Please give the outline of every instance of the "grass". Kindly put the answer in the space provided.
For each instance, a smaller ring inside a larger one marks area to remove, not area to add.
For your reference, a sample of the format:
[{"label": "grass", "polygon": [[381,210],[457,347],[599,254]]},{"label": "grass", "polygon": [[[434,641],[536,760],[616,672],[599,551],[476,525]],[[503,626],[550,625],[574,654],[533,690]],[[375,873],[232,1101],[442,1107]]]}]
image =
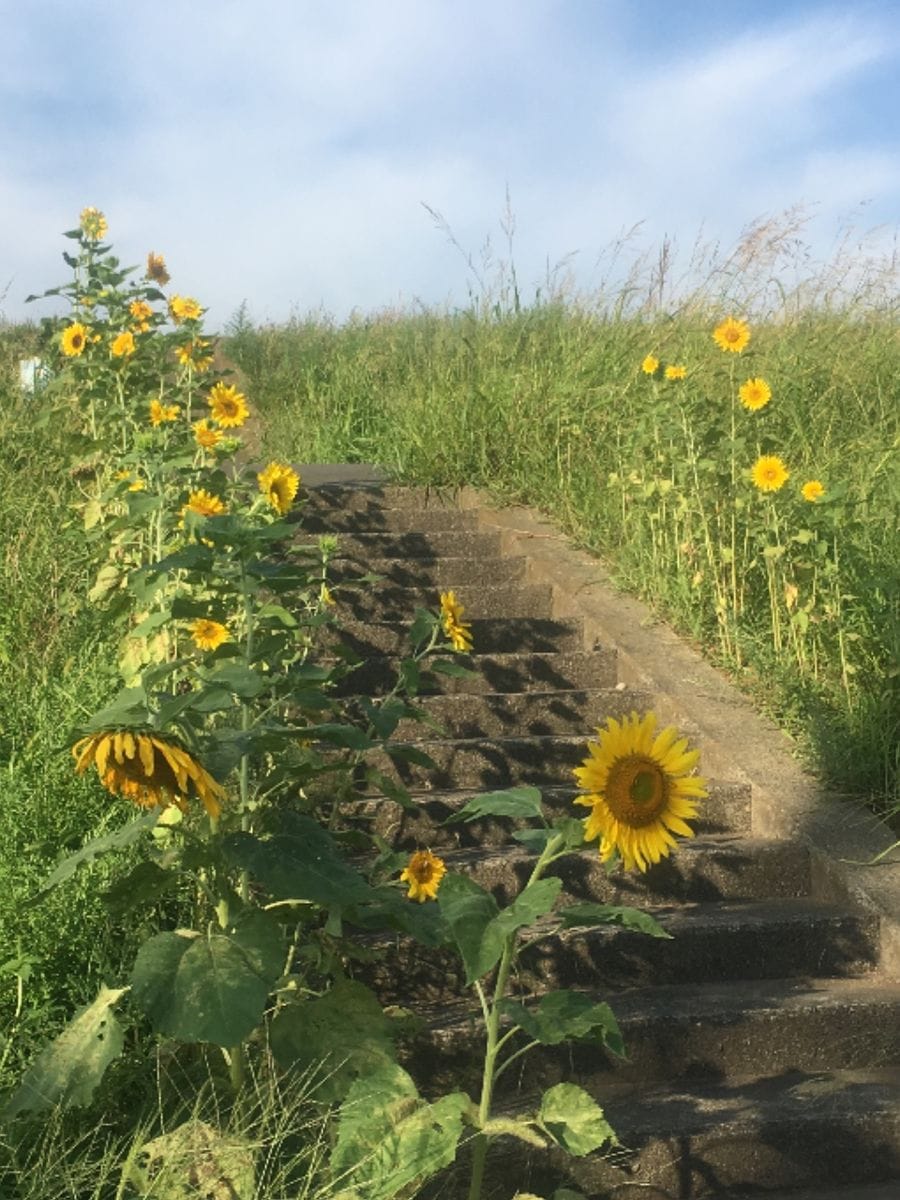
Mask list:
[{"label": "grass", "polygon": [[[488,284],[482,274],[466,308],[390,311],[338,324],[319,314],[257,329],[241,310],[231,323],[228,352],[244,373],[265,425],[267,453],[300,461],[374,461],[407,483],[483,487],[499,500],[534,504],[609,563],[618,581],[647,600],[736,677],[798,740],[808,762],[832,789],[864,797],[881,813],[900,803],[900,733],[897,450],[900,443],[900,342],[896,337],[895,263],[855,262],[843,243],[830,263],[809,266],[792,214],[785,223],[755,226],[729,256],[698,256],[707,280],[673,304],[664,256],[616,290],[585,298],[559,287],[523,306],[512,266],[502,262]],[[784,457],[791,480],[777,497],[762,495],[749,481],[749,469],[760,452]],[[722,354],[709,335],[730,311],[751,321],[751,345],[740,356]],[[748,413],[735,400],[739,383],[750,376],[768,379],[774,399],[762,412]],[[648,353],[689,371],[681,384],[645,376],[639,366]],[[770,273],[792,253],[797,261],[793,288],[772,287]],[[826,483],[826,497],[814,505],[800,498],[799,485],[812,477]]]}]

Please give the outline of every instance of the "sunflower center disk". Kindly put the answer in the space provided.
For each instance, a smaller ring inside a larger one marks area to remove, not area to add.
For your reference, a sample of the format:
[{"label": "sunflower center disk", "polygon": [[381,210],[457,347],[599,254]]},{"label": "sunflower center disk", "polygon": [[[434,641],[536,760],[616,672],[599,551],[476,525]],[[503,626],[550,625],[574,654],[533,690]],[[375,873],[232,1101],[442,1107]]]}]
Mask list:
[{"label": "sunflower center disk", "polygon": [[639,828],[654,822],[666,808],[668,801],[669,785],[667,777],[656,762],[642,756],[628,756],[615,763],[610,770],[605,791],[605,801],[616,820],[632,828]]}]

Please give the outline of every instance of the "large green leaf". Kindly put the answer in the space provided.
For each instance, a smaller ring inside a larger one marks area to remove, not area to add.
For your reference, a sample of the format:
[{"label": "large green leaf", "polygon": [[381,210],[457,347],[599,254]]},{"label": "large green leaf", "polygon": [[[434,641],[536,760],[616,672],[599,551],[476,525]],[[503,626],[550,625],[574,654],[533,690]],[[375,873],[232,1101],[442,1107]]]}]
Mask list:
[{"label": "large green leaf", "polygon": [[505,1000],[501,1002],[501,1011],[532,1038],[545,1045],[556,1045],[568,1040],[598,1039],[619,1057],[625,1057],[625,1046],[614,1014],[608,1003],[595,1001],[584,994],[566,990],[544,994],[535,1009],[527,1009],[517,1001]]},{"label": "large green leaf", "polygon": [[471,1106],[469,1098],[461,1093],[451,1093],[431,1105],[419,1099],[413,1080],[399,1067],[392,1063],[360,1078],[351,1088],[340,1110],[338,1129],[331,1162],[334,1185],[368,1200],[391,1200],[399,1195],[407,1195],[437,1172],[454,1161],[463,1126],[463,1115]]},{"label": "large green leaf", "polygon": [[102,987],[95,1000],[78,1011],[63,1032],[39,1054],[10,1098],[4,1110],[4,1116],[10,1117],[22,1112],[44,1110],[49,1108],[85,1105],[89,1103],[108,1066],[122,1051],[124,1044],[123,1031],[111,1008],[127,990]]},{"label": "large green leaf", "polygon": [[558,877],[550,876],[530,884],[497,916],[496,923],[505,937],[518,929],[531,925],[534,921],[550,912],[561,889],[562,882]]},{"label": "large green leaf", "polygon": [[147,860],[139,863],[103,893],[99,896],[109,910],[116,915],[120,916],[142,906],[153,904],[178,883],[180,877],[176,871],[164,869],[154,862]]},{"label": "large green leaf", "polygon": [[361,875],[346,862],[333,838],[312,818],[299,814],[283,814],[283,831],[263,840],[246,832],[236,832],[223,838],[223,848],[226,858],[231,865],[248,871],[275,900],[295,899],[311,901],[327,907],[347,907],[373,898],[372,890]]},{"label": "large green leaf", "polygon": [[270,1039],[273,1053],[280,1066],[315,1071],[316,1097],[327,1102],[343,1099],[354,1080],[394,1060],[391,1025],[374,993],[362,984],[341,978],[324,997],[285,1005],[272,1021]]},{"label": "large green leaf", "polygon": [[632,907],[607,905],[585,902],[562,908],[559,913],[564,927],[605,925],[613,924],[657,938],[668,939],[672,937],[651,915]]},{"label": "large green leaf", "polygon": [[561,1083],[544,1092],[539,1117],[539,1124],[553,1140],[569,1153],[575,1156],[585,1156],[607,1143],[618,1144],[618,1139],[605,1118],[602,1110],[587,1092],[573,1084]]},{"label": "large green leaf", "polygon": [[448,874],[442,879],[438,894],[439,909],[461,954],[466,973],[466,981],[469,985],[493,968],[499,959],[503,949],[504,935],[495,923],[500,910],[492,895],[467,876],[456,874]]},{"label": "large green leaf", "polygon": [[226,1200],[252,1200],[256,1195],[255,1160],[258,1146],[234,1133],[224,1133],[201,1120],[192,1119],[140,1146],[139,1152],[129,1157],[125,1169],[126,1180],[136,1192],[147,1200]]},{"label": "large green leaf", "polygon": [[270,991],[280,974],[283,963],[282,941],[277,925],[260,912],[249,912],[228,930],[192,934],[173,932],[159,933],[144,943],[137,955],[131,978],[134,1000],[150,1020],[156,1032],[189,1042],[209,1042],[226,1048],[238,1044],[260,1023]]},{"label": "large green leaf", "polygon": [[98,856],[127,847],[139,838],[142,834],[151,830],[159,818],[161,809],[153,809],[118,829],[86,843],[82,848],[59,863],[52,873],[48,876],[37,893],[26,902],[31,905],[61,883],[67,880],[83,865],[90,863]]},{"label": "large green leaf", "polygon": [[251,699],[259,695],[267,685],[266,680],[258,673],[243,663],[226,661],[205,675],[204,682],[216,688],[223,688],[244,699]]},{"label": "large green leaf", "polygon": [[531,786],[521,786],[499,791],[487,793],[472,798],[456,813],[451,816],[444,824],[450,824],[463,821],[471,821],[489,816],[496,816],[527,819],[542,818],[542,797],[539,789]]}]

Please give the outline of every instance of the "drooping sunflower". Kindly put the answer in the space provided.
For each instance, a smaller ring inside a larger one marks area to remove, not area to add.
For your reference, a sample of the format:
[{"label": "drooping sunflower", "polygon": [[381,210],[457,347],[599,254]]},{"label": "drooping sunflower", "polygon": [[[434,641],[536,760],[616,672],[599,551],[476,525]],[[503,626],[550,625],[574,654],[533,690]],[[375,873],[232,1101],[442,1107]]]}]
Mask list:
[{"label": "drooping sunflower", "polygon": [[135,322],[134,328],[136,332],[147,332],[150,328],[149,320],[153,315],[153,309],[149,304],[142,300],[134,300],[129,305],[129,311]]},{"label": "drooping sunflower", "polygon": [[207,400],[211,410],[211,416],[223,428],[241,427],[249,415],[249,409],[244,394],[237,391],[234,386],[227,386],[221,382],[216,384],[210,391]]},{"label": "drooping sunflower", "polygon": [[472,649],[472,642],[471,627],[461,620],[465,609],[457,600],[453,590],[440,593],[441,619],[444,631],[456,651],[467,652]]},{"label": "drooping sunflower", "polygon": [[801,494],[804,499],[809,502],[815,502],[822,497],[825,493],[824,485],[817,478],[804,483],[801,489]]},{"label": "drooping sunflower", "polygon": [[429,850],[414,852],[400,876],[400,881],[409,884],[407,898],[422,903],[429,899],[435,899],[442,879],[446,872],[445,862]]},{"label": "drooping sunflower", "polygon": [[270,505],[282,516],[289,510],[300,485],[300,477],[290,466],[272,461],[257,477],[260,491],[264,494]]},{"label": "drooping sunflower", "polygon": [[729,315],[714,330],[712,336],[719,348],[726,352],[739,353],[748,345],[750,338],[750,330],[748,324]]},{"label": "drooping sunflower", "polygon": [[774,455],[764,455],[759,457],[751,470],[751,480],[760,491],[767,492],[775,492],[781,489],[789,477],[789,471],[781,458]]},{"label": "drooping sunflower", "polygon": [[164,286],[170,282],[170,276],[166,268],[164,257],[151,251],[147,257],[147,266],[145,274],[146,278]]},{"label": "drooping sunflower", "polygon": [[126,358],[131,356],[135,351],[135,345],[134,336],[131,331],[122,331],[115,337],[110,346],[110,353],[115,357],[121,357]]},{"label": "drooping sunflower", "polygon": [[176,295],[169,300],[169,311],[173,321],[177,324],[187,320],[197,320],[202,316],[203,310],[198,301],[191,297]]},{"label": "drooping sunflower", "polygon": [[187,502],[182,508],[182,525],[185,514],[189,511],[201,517],[209,517],[221,515],[227,513],[227,507],[220,497],[214,495],[203,489],[198,489],[191,492]]},{"label": "drooping sunflower", "polygon": [[745,381],[739,388],[740,401],[745,408],[751,411],[758,411],[767,405],[771,399],[771,389],[767,382],[760,378],[752,378]]},{"label": "drooping sunflower", "polygon": [[77,357],[81,355],[87,343],[88,330],[83,324],[76,322],[67,327],[63,332],[61,338],[61,352],[68,357]]},{"label": "drooping sunflower", "polygon": [[210,426],[207,420],[204,419],[197,422],[193,425],[194,435],[196,443],[202,448],[206,450],[212,450],[219,444],[224,436],[221,431]]},{"label": "drooping sunflower", "polygon": [[653,355],[647,355],[641,364],[641,369],[643,373],[652,376],[658,371],[660,364],[660,360]]},{"label": "drooping sunflower", "polygon": [[177,404],[167,405],[163,405],[158,399],[154,398],[150,400],[149,411],[149,419],[152,426],[157,427],[164,423],[172,422],[178,419],[179,413],[179,408]]},{"label": "drooping sunflower", "polygon": [[592,809],[584,821],[586,842],[599,837],[599,856],[605,863],[618,851],[626,869],[645,870],[668,855],[676,843],[675,834],[690,838],[694,832],[685,822],[697,816],[697,801],[706,797],[705,779],[690,774],[699,760],[699,751],[687,749],[687,742],[673,726],[657,732],[657,717],[652,711],[641,717],[634,711],[620,722],[611,717],[604,728],[598,729],[598,740],[588,740],[588,757],[573,771],[580,787],[588,793],[574,802]]},{"label": "drooping sunflower", "polygon": [[685,379],[687,374],[687,367],[681,364],[673,364],[666,367],[664,373],[666,380],[673,381],[681,381]]},{"label": "drooping sunflower", "polygon": [[217,819],[221,810],[220,801],[225,795],[224,790],[188,751],[168,735],[125,729],[112,729],[89,735],[79,740],[72,748],[77,774],[83,774],[93,763],[105,789],[143,807],[165,806],[173,802],[184,812],[190,799],[199,798],[210,816]]},{"label": "drooping sunflower", "polygon": [[103,240],[108,230],[108,225],[104,213],[92,206],[87,206],[80,213],[80,229],[85,238],[95,241]]},{"label": "drooping sunflower", "polygon": [[213,651],[231,638],[228,628],[224,624],[210,619],[201,618],[194,621],[191,626],[191,636],[195,644],[199,649]]}]

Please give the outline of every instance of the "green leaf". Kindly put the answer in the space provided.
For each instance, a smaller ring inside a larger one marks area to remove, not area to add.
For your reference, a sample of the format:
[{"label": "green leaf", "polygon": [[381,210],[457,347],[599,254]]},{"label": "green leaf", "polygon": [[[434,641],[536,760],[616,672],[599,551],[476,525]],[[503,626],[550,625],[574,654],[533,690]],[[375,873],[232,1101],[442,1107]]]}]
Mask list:
[{"label": "green leaf", "polygon": [[310,726],[298,731],[298,736],[310,739],[319,739],[341,747],[353,750],[364,751],[370,749],[374,744],[364,731],[354,726],[337,723],[326,723]]},{"label": "green leaf", "polygon": [[618,1139],[603,1115],[603,1111],[587,1092],[573,1084],[560,1083],[544,1093],[538,1119],[542,1128],[561,1147],[574,1156],[584,1156],[608,1143],[618,1145]]},{"label": "green leaf", "polygon": [[174,887],[178,881],[178,875],[173,871],[165,870],[153,861],[145,861],[138,864],[122,878],[101,894],[100,898],[110,912],[120,916],[140,906],[153,904]]},{"label": "green leaf", "polygon": [[495,923],[500,911],[495,898],[467,876],[448,873],[441,882],[437,898],[440,911],[460,952],[466,972],[466,981],[469,985],[493,968],[499,959],[503,949],[504,935]]},{"label": "green leaf", "polygon": [[417,807],[413,801],[409,792],[403,785],[373,768],[369,768],[366,773],[366,780],[373,785],[381,790],[385,797],[400,805],[404,809],[411,810]]},{"label": "green leaf", "polygon": [[81,866],[91,862],[98,856],[129,846],[145,832],[151,830],[157,821],[161,810],[155,809],[144,814],[120,828],[86,843],[80,850],[63,860],[46,879],[37,893],[26,902],[29,906],[40,899],[56,886],[70,878]]},{"label": "green leaf", "polygon": [[584,846],[584,822],[577,818],[563,818],[553,823],[552,828],[532,828],[512,831],[511,837],[522,844],[532,853],[539,854],[545,849],[547,844],[561,832],[565,840],[561,850],[569,851],[580,849]]},{"label": "green leaf", "polygon": [[469,679],[478,677],[478,672],[450,659],[438,659],[429,662],[427,669],[434,673],[457,678]]},{"label": "green leaf", "polygon": [[539,789],[531,786],[521,786],[499,791],[487,793],[471,798],[463,807],[443,823],[448,824],[479,819],[489,816],[496,816],[526,819],[542,818],[542,797]]},{"label": "green leaf", "polygon": [[257,615],[258,619],[268,619],[276,622],[284,628],[293,629],[298,626],[298,622],[295,616],[282,606],[272,603],[266,603],[259,611]]},{"label": "green leaf", "polygon": [[402,762],[420,766],[432,770],[437,770],[437,765],[431,757],[424,751],[417,747],[403,744],[385,745],[384,750],[394,762]]},{"label": "green leaf", "polygon": [[328,1103],[342,1099],[356,1079],[394,1061],[395,1055],[390,1033],[392,1024],[372,991],[359,982],[339,978],[328,993],[320,998],[289,1004],[281,1009],[272,1021],[270,1038],[273,1054],[281,1067],[315,1072],[315,1098]]},{"label": "green leaf", "polygon": [[218,688],[224,688],[243,699],[252,699],[259,695],[267,686],[267,681],[258,673],[243,663],[226,661],[204,676],[204,682]]},{"label": "green leaf", "polygon": [[139,1146],[139,1152],[128,1156],[125,1166],[125,1180],[145,1200],[222,1200],[253,1200],[257,1196],[255,1162],[258,1145],[232,1132],[225,1133],[194,1117],[173,1129]]},{"label": "green leaf", "polygon": [[282,827],[280,832],[264,840],[245,832],[236,832],[223,838],[223,852],[230,865],[246,870],[276,900],[296,899],[312,901],[326,907],[344,907],[371,899],[374,893],[362,876],[346,862],[333,838],[313,818],[300,814],[283,813],[280,818]]},{"label": "green leaf", "polygon": [[128,989],[110,989],[103,986],[95,1000],[78,1011],[63,1032],[39,1054],[8,1101],[3,1114],[7,1118],[23,1112],[89,1104],[107,1068],[121,1053],[124,1046],[124,1034],[121,1026],[111,1009]]},{"label": "green leaf", "polygon": [[439,618],[429,610],[419,607],[414,610],[414,618],[409,631],[410,641],[415,648],[427,641],[438,624]]},{"label": "green leaf", "polygon": [[370,1200],[392,1200],[400,1194],[410,1194],[435,1173],[454,1161],[463,1127],[463,1116],[471,1107],[470,1099],[460,1092],[447,1095],[431,1105],[419,1099],[414,1082],[400,1067],[390,1064],[362,1077],[354,1083],[340,1109],[337,1135],[331,1160],[334,1183]]},{"label": "green leaf", "polygon": [[496,923],[505,937],[519,929],[530,925],[536,920],[551,911],[562,886],[562,882],[557,876],[550,876],[530,884],[496,917]]},{"label": "green leaf", "polygon": [[221,1047],[233,1047],[249,1035],[262,1019],[269,994],[284,965],[282,940],[277,924],[260,912],[250,911],[226,931],[209,930],[202,934],[167,932],[153,936],[140,947],[131,976],[134,1000],[150,1020],[156,1032],[187,1042],[210,1042]]},{"label": "green leaf", "polygon": [[405,659],[400,664],[399,672],[401,685],[409,695],[414,696],[418,693],[421,680],[421,669],[418,663],[412,659]]},{"label": "green leaf", "polygon": [[669,939],[673,937],[650,915],[635,908],[606,905],[585,902],[563,908],[559,913],[564,928],[579,926],[590,926],[613,924],[657,938]]},{"label": "green leaf", "polygon": [[501,1001],[501,1012],[524,1030],[529,1037],[545,1045],[556,1045],[569,1040],[598,1040],[619,1057],[625,1057],[625,1047],[614,1013],[606,1002],[597,1002],[584,994],[567,990],[544,994],[535,1009],[528,1010],[517,1001],[505,1000]]}]

